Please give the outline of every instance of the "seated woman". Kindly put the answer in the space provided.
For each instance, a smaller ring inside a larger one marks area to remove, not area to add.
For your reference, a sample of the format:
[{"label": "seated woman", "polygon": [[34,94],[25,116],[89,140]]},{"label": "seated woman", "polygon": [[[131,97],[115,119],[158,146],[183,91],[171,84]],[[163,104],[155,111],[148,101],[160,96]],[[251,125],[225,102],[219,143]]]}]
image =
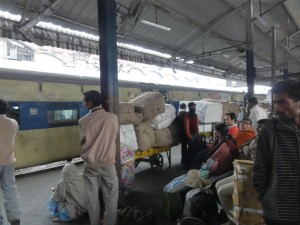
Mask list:
[{"label": "seated woman", "polygon": [[[209,187],[216,182],[213,180],[229,171],[232,171],[233,167],[232,163],[235,158],[235,155],[237,155],[236,145],[232,137],[228,132],[228,128],[226,124],[222,123],[215,124],[214,136],[216,140],[213,145],[209,152],[209,157],[207,161],[202,165],[200,170],[189,170],[185,183],[188,186],[193,188],[200,187],[198,186],[205,188]],[[228,176],[232,174],[226,175]]]},{"label": "seated woman", "polygon": [[212,178],[223,174],[233,169],[232,163],[234,159],[237,154],[236,144],[232,137],[228,132],[228,128],[226,124],[222,123],[218,123],[215,127],[214,135],[216,140],[213,145],[209,153],[209,158],[202,166],[199,172],[201,177],[206,179],[207,178]]},{"label": "seated woman", "polygon": [[[209,158],[202,166],[200,170],[190,170],[187,175],[185,182],[185,185],[194,188],[200,187],[200,189],[208,189],[204,193],[216,194],[214,188],[215,183],[220,177],[224,177],[232,175],[233,165],[233,161],[237,152],[236,148],[235,143],[232,137],[228,132],[228,127],[225,123],[220,123],[215,126],[214,137],[216,140],[210,150],[209,154]],[[184,208],[184,214],[188,216],[189,206],[189,202],[193,202],[193,197],[191,193],[187,193]],[[198,205],[204,205],[204,213],[206,216],[206,207],[207,202],[204,200],[199,200]],[[219,218],[215,218],[216,221],[207,224],[220,224]],[[217,206],[214,198],[212,203],[217,209]]]},{"label": "seated woman", "polygon": [[249,118],[245,118],[241,121],[240,126],[240,128],[237,134],[233,137],[236,142],[236,145],[237,149],[240,149],[242,145],[246,143],[252,139],[256,137],[256,133],[254,129],[250,126],[252,126],[252,123],[250,119]]},{"label": "seated woman", "polygon": [[67,221],[71,220],[76,219],[87,211],[87,199],[82,174],[79,173],[77,168],[75,164],[69,163],[63,167],[62,172],[62,178],[59,182],[55,188],[51,188],[54,193],[48,203],[48,208],[50,212],[53,217],[53,222]]}]

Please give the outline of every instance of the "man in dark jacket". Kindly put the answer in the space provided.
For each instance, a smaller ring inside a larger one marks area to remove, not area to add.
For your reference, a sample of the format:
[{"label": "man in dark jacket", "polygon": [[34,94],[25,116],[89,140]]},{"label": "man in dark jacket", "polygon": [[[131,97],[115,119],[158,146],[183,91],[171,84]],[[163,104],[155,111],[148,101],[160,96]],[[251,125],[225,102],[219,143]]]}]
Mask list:
[{"label": "man in dark jacket", "polygon": [[255,162],[254,161],[253,184],[256,190],[262,205],[264,219],[267,225],[300,225],[300,174],[299,170],[300,166],[300,82],[292,81],[282,81],[273,85],[272,89],[274,108],[279,118],[278,120],[272,120],[266,123],[258,137]]}]

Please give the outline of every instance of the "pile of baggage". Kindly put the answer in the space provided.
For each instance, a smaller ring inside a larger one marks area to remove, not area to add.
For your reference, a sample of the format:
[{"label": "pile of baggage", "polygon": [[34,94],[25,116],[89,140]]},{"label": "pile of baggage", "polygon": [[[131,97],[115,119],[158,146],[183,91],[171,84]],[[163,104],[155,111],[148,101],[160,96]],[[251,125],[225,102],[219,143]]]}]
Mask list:
[{"label": "pile of baggage", "polygon": [[179,137],[176,125],[172,125],[176,118],[176,110],[174,106],[170,104],[165,104],[163,96],[159,93],[155,92],[145,92],[128,102],[121,102],[119,106],[120,132],[120,142],[129,145],[134,150],[146,151],[151,147],[162,147],[175,145],[179,144]]}]

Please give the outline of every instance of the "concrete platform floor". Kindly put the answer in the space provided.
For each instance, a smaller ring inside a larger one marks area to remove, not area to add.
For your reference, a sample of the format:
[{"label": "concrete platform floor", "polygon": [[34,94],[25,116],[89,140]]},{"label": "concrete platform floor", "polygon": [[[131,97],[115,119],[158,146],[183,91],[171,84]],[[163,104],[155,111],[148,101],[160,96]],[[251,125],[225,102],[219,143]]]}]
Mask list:
[{"label": "concrete platform floor", "polygon": [[[149,163],[141,162],[136,169],[136,184],[133,192],[128,197],[124,198],[124,204],[131,206],[137,206],[144,209],[153,209],[158,219],[157,225],[175,225],[176,221],[171,221],[162,216],[159,210],[163,192],[163,187],[173,179],[187,172],[180,164],[180,146],[172,147],[172,164],[170,168],[167,168],[168,164],[166,154],[162,153],[164,160],[164,167],[158,173],[154,173],[151,169]],[[30,174],[17,176],[17,184],[19,189],[21,201],[21,208],[22,212],[21,221],[22,225],[51,225],[55,224],[51,219],[47,209],[47,202],[52,193],[49,189],[56,185],[60,178],[61,167],[53,169]],[[72,224],[89,225],[88,217],[84,217],[79,220],[66,223],[72,225]],[[4,225],[9,225],[6,219],[5,211],[3,209],[3,203],[2,203],[1,210],[4,217]],[[82,168],[82,163],[79,163],[79,168]]]}]

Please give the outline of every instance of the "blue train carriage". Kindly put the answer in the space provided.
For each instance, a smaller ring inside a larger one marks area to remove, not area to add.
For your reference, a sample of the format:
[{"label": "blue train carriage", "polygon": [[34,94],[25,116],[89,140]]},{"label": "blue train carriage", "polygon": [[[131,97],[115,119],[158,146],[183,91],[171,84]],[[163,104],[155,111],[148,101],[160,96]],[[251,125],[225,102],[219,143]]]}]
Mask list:
[{"label": "blue train carriage", "polygon": [[79,157],[80,149],[79,141],[80,133],[78,125],[78,119],[88,113],[88,111],[82,104],[82,102],[17,102],[13,101],[9,103],[9,111],[6,115],[17,120],[19,125],[19,132],[18,132],[15,144],[16,169],[24,168],[53,162],[76,157]]}]

